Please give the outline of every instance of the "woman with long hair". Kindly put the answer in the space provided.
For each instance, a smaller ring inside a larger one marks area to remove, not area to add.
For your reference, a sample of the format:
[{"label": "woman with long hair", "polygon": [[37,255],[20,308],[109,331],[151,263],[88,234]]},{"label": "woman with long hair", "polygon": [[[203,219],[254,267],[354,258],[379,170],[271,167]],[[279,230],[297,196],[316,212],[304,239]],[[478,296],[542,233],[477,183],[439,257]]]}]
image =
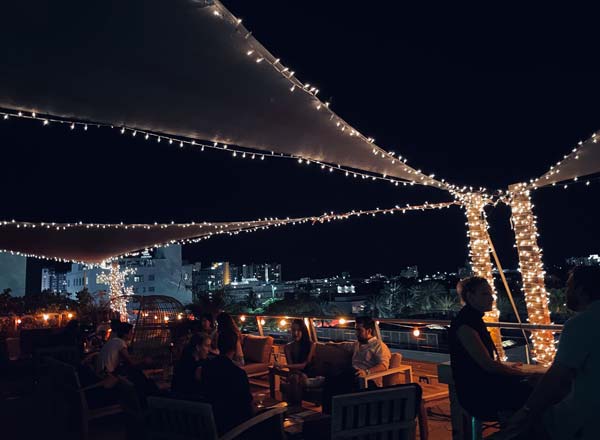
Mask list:
[{"label": "woman with long hair", "polygon": [[290,328],[292,341],[285,345],[284,350],[287,363],[286,367],[290,370],[288,377],[288,384],[287,397],[290,402],[298,402],[302,400],[302,390],[306,383],[308,376],[308,368],[313,359],[315,351],[316,345],[311,339],[305,322],[301,319],[294,319],[291,324]]},{"label": "woman with long hair", "polygon": [[241,340],[242,342],[242,336],[241,332],[235,323],[232,317],[226,312],[221,312],[217,317],[217,339],[219,334],[228,333],[234,333],[237,337],[236,352],[234,357],[233,362],[240,367],[242,367],[245,365],[244,356],[242,349]]},{"label": "woman with long hair", "polygon": [[184,348],[180,359],[175,367],[171,387],[173,392],[182,395],[195,395],[199,393],[199,388],[202,366],[206,363],[211,347],[211,337],[205,333],[199,333],[192,336],[189,342]]},{"label": "woman with long hair", "polygon": [[294,319],[291,324],[291,333],[292,341],[285,345],[284,350],[287,362],[287,369],[304,372],[314,356],[315,345],[310,338],[307,326],[302,319]]}]

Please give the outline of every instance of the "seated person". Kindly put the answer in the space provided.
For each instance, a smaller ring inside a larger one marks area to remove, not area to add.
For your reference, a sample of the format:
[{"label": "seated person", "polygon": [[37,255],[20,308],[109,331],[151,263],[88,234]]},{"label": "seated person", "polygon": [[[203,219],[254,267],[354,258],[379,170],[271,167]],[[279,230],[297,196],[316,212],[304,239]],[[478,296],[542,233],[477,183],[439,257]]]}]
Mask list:
[{"label": "seated person", "polygon": [[233,319],[228,313],[222,312],[217,317],[217,331],[216,335],[217,341],[217,351],[218,349],[218,339],[222,333],[232,333],[236,335],[237,339],[236,347],[236,351],[233,360],[234,363],[240,367],[243,367],[245,364],[244,356],[241,343],[242,343],[242,335],[239,329],[235,323]]},{"label": "seated person", "polygon": [[212,313],[203,313],[200,319],[200,332],[208,335],[211,339],[211,346],[210,353],[218,356],[217,341],[217,331]]},{"label": "seated person", "polygon": [[136,363],[132,360],[127,349],[128,343],[132,336],[133,325],[125,322],[113,323],[114,328],[111,337],[103,346],[97,358],[97,373],[102,377],[109,375],[122,376],[128,379],[135,387],[138,394],[142,399],[142,403],[145,403],[145,396],[152,394],[157,394],[158,390],[156,384],[146,377],[140,368],[145,362]]},{"label": "seated person", "polygon": [[97,369],[99,374],[111,374],[117,371],[122,364],[133,364],[127,349],[133,327],[130,323],[111,323],[111,338],[103,345],[97,358]]},{"label": "seated person", "polygon": [[193,336],[183,350],[182,355],[175,367],[172,381],[171,390],[175,393],[182,396],[197,396],[200,392],[200,380],[202,367],[207,361],[211,346],[211,337],[205,333],[200,333]]},{"label": "seated person", "polygon": [[236,333],[232,332],[220,333],[218,341],[219,356],[207,362],[202,369],[200,388],[207,401],[211,403],[217,429],[220,435],[253,416],[254,411],[248,378],[246,372],[237,366],[234,362],[238,340]]},{"label": "seated person", "polygon": [[[357,317],[355,323],[355,329],[357,338],[357,342],[343,342],[339,344],[342,348],[353,353],[352,358],[352,366],[348,369],[326,378],[324,390],[323,412],[329,412],[331,401],[331,397],[335,395],[348,393],[358,389],[362,386],[362,382],[356,379],[363,378],[370,374],[388,370],[391,356],[390,351],[386,344],[375,336],[375,323],[371,317]],[[378,387],[382,386],[382,377],[368,382],[370,387],[376,386]]]},{"label": "seated person", "polygon": [[485,420],[497,420],[499,411],[513,411],[522,406],[532,390],[525,374],[517,368],[504,363],[500,360],[495,346],[482,318],[486,312],[491,310],[494,299],[492,289],[486,279],[481,277],[470,277],[461,281],[457,288],[465,305],[452,321],[448,334],[452,371],[458,398],[461,406],[471,414]]},{"label": "seated person", "polygon": [[302,401],[302,387],[305,385],[308,373],[309,365],[314,357],[316,345],[311,341],[307,327],[302,319],[294,319],[291,324],[291,331],[292,341],[285,345],[284,350],[287,362],[286,367],[291,370],[288,376],[288,394],[292,401]]},{"label": "seated person", "polygon": [[575,267],[571,272],[567,284],[567,306],[578,314],[566,322],[560,337],[558,348],[553,364],[541,380],[523,407],[511,418],[507,429],[521,429],[526,425],[530,425],[531,432],[525,432],[522,438],[543,438],[567,440],[576,439],[586,440],[598,438],[597,413],[600,403],[600,348],[598,344],[600,315],[600,267]]},{"label": "seated person", "polygon": [[314,356],[316,344],[313,343],[309,335],[308,329],[302,319],[294,319],[291,324],[291,330],[292,341],[285,345],[284,350],[287,362],[286,367],[292,370],[303,372],[311,362]]}]

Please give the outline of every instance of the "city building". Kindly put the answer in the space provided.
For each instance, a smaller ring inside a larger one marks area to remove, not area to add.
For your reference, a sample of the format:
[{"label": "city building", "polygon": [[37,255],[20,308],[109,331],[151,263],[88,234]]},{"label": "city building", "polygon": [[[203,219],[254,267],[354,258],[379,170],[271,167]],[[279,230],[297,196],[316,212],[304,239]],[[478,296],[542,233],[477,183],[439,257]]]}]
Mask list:
[{"label": "city building", "polygon": [[58,271],[53,268],[42,268],[41,277],[41,291],[48,290],[57,293],[67,293],[67,272]]},{"label": "city building", "polygon": [[11,289],[11,296],[22,296],[26,293],[27,273],[27,258],[25,257],[3,252],[0,252],[0,293],[5,289]]},{"label": "city building", "polygon": [[600,255],[596,254],[592,254],[586,257],[571,257],[566,259],[567,264],[570,266],[600,266]]},{"label": "city building", "polygon": [[201,263],[196,263],[191,266],[191,284],[193,295],[193,301],[197,301],[199,296],[206,293],[210,294],[212,292],[222,289],[231,283],[231,274],[229,262],[215,262],[203,267]]},{"label": "city building", "polygon": [[[126,287],[132,287],[135,294],[146,295],[164,295],[174,297],[183,304],[191,303],[192,297],[190,288],[192,283],[192,266],[183,264],[180,245],[174,245],[150,251],[146,251],[135,257],[130,257],[119,260],[119,267],[123,269],[128,268],[135,272],[128,276],[125,282]],[[70,271],[66,274],[67,288],[67,293],[74,294],[86,287],[91,293],[108,292],[108,285],[103,283],[98,278],[100,274],[108,272],[108,268],[91,267],[81,264],[73,263]]]},{"label": "city building", "polygon": [[270,299],[281,299],[287,294],[295,292],[295,286],[287,283],[266,283],[256,280],[245,280],[241,282],[236,282],[234,281],[227,285],[224,290],[226,299],[231,302],[244,302],[250,294],[255,294],[257,302],[261,304]]},{"label": "city building", "polygon": [[409,279],[414,278],[414,279],[418,278],[419,274],[418,270],[418,266],[409,266],[400,271],[400,277]]},{"label": "city building", "polygon": [[249,263],[251,264],[231,265],[231,281],[243,282],[245,280],[250,280],[255,279],[267,283],[278,283],[282,281],[281,264],[275,263],[263,263],[259,264]]}]

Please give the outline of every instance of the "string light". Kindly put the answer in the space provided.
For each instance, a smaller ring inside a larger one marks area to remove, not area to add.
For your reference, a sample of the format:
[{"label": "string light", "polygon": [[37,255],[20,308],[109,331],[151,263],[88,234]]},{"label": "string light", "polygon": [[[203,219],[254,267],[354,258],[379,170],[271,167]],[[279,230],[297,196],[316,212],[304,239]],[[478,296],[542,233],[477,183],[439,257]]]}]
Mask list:
[{"label": "string light", "polygon": [[[281,64],[281,59],[273,56],[255,39],[251,37],[251,33],[241,23],[241,19],[237,18],[220,3],[213,3],[213,14],[221,19],[230,23],[238,34],[244,38],[248,45],[244,52],[256,62],[269,66],[278,73],[287,81],[289,90],[293,93],[297,89],[309,95],[314,102],[314,108],[318,111],[325,110],[333,124],[341,131],[360,138],[365,142],[374,143],[374,139],[363,135],[330,109],[330,102],[322,102],[317,96],[319,89],[309,83],[302,83],[289,68]],[[453,185],[435,180],[432,175],[428,176],[422,174],[420,170],[416,171],[407,165],[406,160],[397,162],[404,172],[415,173],[419,184],[431,185],[451,191],[458,190]],[[395,165],[397,161],[392,152],[388,152],[375,145],[374,152],[383,159]]]},{"label": "string light", "polygon": [[[511,220],[514,231],[519,260],[519,267],[522,277],[523,287],[528,315],[528,321],[532,324],[551,324],[549,308],[549,294],[545,288],[545,274],[542,261],[542,251],[539,247],[537,241],[538,233],[536,223],[536,218],[533,212],[528,184],[523,183],[509,186],[510,203],[512,214]],[[553,332],[546,330],[533,330],[531,336],[534,350],[533,357],[539,363],[547,366],[552,363],[556,350]]]},{"label": "string light", "polygon": [[[248,148],[236,147],[226,144],[219,144],[219,142],[206,143],[196,139],[185,139],[124,126],[116,127],[106,124],[92,124],[99,128],[105,128],[118,129],[121,134],[131,133],[132,137],[136,137],[140,133],[146,141],[154,137],[159,144],[163,140],[167,140],[169,145],[176,143],[182,148],[186,146],[199,147],[202,152],[207,148],[217,151],[230,151],[234,157],[240,155],[244,158],[251,155],[251,159],[255,159],[257,154],[260,155],[260,160],[265,160],[265,157],[273,158],[290,159],[297,161],[303,160],[307,165],[313,163],[321,165],[323,169],[327,169],[330,173],[334,171],[351,174],[355,177],[360,176],[366,179],[388,181],[397,186],[402,182],[405,187],[408,181],[398,178],[393,178],[385,174],[378,174],[330,163],[289,154],[259,151]],[[32,119],[45,121],[49,124],[66,124],[73,130],[77,127],[82,127],[86,130],[87,122],[76,121],[42,116],[35,114],[36,116],[19,113],[8,110],[0,110],[0,115],[4,115],[6,120],[10,116],[27,119]],[[419,177],[420,181],[410,181],[411,186],[417,183],[426,186],[432,185],[432,182],[423,177]],[[453,193],[462,191],[464,189],[449,185],[445,188]],[[407,173],[412,174],[417,172],[411,169]]]},{"label": "string light", "polygon": [[125,287],[125,282],[128,276],[135,274],[135,268],[128,268],[120,270],[118,262],[114,261],[111,263],[109,273],[102,273],[97,276],[97,284],[107,284],[109,287],[109,302],[111,310],[119,313],[120,320],[125,322],[128,321],[127,304],[130,298],[134,294],[132,286]]},{"label": "string light", "polygon": [[[393,208],[369,210],[353,210],[342,214],[328,213],[318,216],[279,219],[275,218],[251,221],[218,223],[202,222],[160,224],[156,222],[152,224],[102,224],[98,223],[86,224],[81,222],[69,223],[43,222],[39,223],[10,221],[0,221],[0,228],[29,229],[44,228],[54,233],[60,234],[71,229],[113,229],[118,230],[141,229],[150,230],[195,228],[198,234],[189,238],[168,240],[164,242],[155,243],[143,249],[148,251],[175,244],[192,244],[224,234],[231,236],[244,232],[248,233],[286,225],[292,225],[325,223],[335,220],[344,220],[365,215],[393,214],[397,212],[421,211],[443,209],[460,204],[456,201],[432,204],[425,202],[424,204],[401,207],[397,205]],[[9,249],[5,249],[0,251],[22,256],[49,259],[61,262],[72,262],[91,265],[99,265],[103,264],[90,261],[83,261],[72,259],[59,258],[48,255],[25,253]],[[129,252],[109,258],[105,262],[111,262],[125,257],[138,256],[140,252]]]},{"label": "string light", "polygon": [[[561,178],[559,175],[566,165],[570,164],[574,161],[579,160],[583,151],[587,151],[589,153],[590,150],[599,148],[597,144],[600,137],[600,132],[594,134],[584,142],[580,140],[568,155],[564,155],[563,159],[559,161],[554,165],[543,175],[535,179],[531,179],[528,184],[523,184],[523,190],[537,189],[552,184],[553,186],[558,182],[566,180],[572,180],[572,182],[577,182],[579,178],[587,174],[591,174],[594,172],[584,172],[580,175],[572,178]],[[567,184],[562,187],[567,189]]]},{"label": "string light", "polygon": [[[465,208],[468,230],[467,235],[469,239],[469,255],[473,272],[477,276],[485,278],[491,287],[494,295],[492,310],[486,313],[483,318],[485,322],[498,322],[500,313],[497,307],[497,294],[493,276],[489,242],[487,238],[487,230],[489,227],[484,208],[491,203],[490,197],[482,193],[468,193],[461,196],[460,200]],[[503,349],[500,330],[498,327],[488,329],[500,356],[502,360],[506,360],[506,356]]]}]

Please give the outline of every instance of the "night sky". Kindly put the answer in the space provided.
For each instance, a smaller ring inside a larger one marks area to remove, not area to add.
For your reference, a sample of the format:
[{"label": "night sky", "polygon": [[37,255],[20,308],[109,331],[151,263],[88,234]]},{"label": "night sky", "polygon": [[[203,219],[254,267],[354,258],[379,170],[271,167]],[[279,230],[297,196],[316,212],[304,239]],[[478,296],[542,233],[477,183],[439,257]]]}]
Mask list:
[{"label": "night sky", "polygon": [[[375,138],[380,146],[407,156],[410,165],[455,183],[496,189],[541,175],[579,141],[600,129],[600,74],[597,27],[585,22],[585,13],[573,17],[568,11],[484,10],[442,10],[429,4],[422,10],[388,1],[352,2],[296,2],[231,0],[223,2],[269,50],[297,72],[298,79],[319,86],[321,100],[330,100],[335,111],[360,131]],[[387,183],[355,180],[286,160],[242,161],[224,153],[183,150],[119,135],[117,130],[91,128],[86,132],[14,119],[0,122],[2,188],[0,218],[34,221],[149,222],[228,221],[263,217],[319,215],[326,210],[342,211],[451,200],[445,192],[422,187],[398,188]],[[418,265],[422,271],[455,270],[467,260],[465,216],[456,206],[448,210],[356,219],[316,226],[284,227],[271,231],[213,239],[184,248],[184,258],[205,262],[227,260],[238,263],[272,261],[282,263],[285,280],[305,276],[325,276],[347,271],[354,275],[395,274],[408,265]],[[599,209],[600,179],[591,184],[541,189],[533,194],[546,264],[561,263],[565,257],[600,253]],[[489,211],[492,236],[505,267],[517,266],[508,208],[501,206]]]}]

